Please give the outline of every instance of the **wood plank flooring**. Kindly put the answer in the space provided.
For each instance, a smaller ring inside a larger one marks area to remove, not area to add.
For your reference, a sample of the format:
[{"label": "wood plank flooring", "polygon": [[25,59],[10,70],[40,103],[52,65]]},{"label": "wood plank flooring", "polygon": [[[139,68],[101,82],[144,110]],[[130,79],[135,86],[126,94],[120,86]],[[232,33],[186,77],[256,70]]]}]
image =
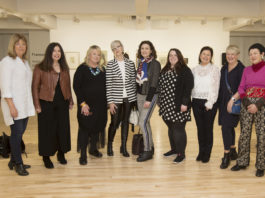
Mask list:
[{"label": "wood plank flooring", "polygon": [[[245,170],[237,172],[230,171],[231,166],[235,164],[234,160],[227,170],[221,170],[219,167],[223,153],[223,146],[220,127],[217,124],[217,116],[214,129],[214,145],[210,162],[205,164],[195,161],[198,151],[198,147],[195,122],[194,121],[187,123],[187,130],[188,142],[186,152],[186,159],[183,163],[177,164],[173,164],[174,157],[163,158],[163,153],[169,150],[169,144],[166,126],[158,115],[158,109],[155,109],[151,122],[155,147],[155,152],[154,159],[140,163],[136,162],[136,156],[131,155],[129,158],[122,157],[119,152],[120,140],[120,129],[117,133],[114,143],[114,156],[109,158],[106,154],[106,148],[102,149],[103,154],[103,158],[99,159],[89,157],[87,166],[80,166],[78,161],[79,155],[76,151],[76,144],[78,124],[76,118],[76,107],[71,112],[71,130],[72,150],[66,156],[68,163],[67,165],[61,165],[57,162],[56,157],[52,157],[55,168],[50,170],[45,168],[41,158],[38,154],[37,133],[37,124],[36,117],[30,118],[27,130],[24,136],[28,158],[23,155],[24,162],[29,164],[33,167],[29,169],[30,175],[26,177],[18,176],[14,171],[10,171],[7,166],[9,159],[4,159],[0,157],[0,198],[8,198],[12,197],[27,198],[33,198],[60,197],[64,198],[77,197],[110,198],[148,197],[152,198],[183,197],[190,198],[197,197],[243,197],[248,198],[250,197],[265,198],[265,177],[259,178],[255,177],[255,162],[256,148],[255,150],[256,138],[253,134],[251,150],[251,162],[249,167]],[[0,121],[1,131],[5,131],[9,134],[9,129],[5,126],[1,116]],[[132,132],[129,133],[128,149],[131,154]],[[239,133],[239,126],[236,133],[238,139]]]}]

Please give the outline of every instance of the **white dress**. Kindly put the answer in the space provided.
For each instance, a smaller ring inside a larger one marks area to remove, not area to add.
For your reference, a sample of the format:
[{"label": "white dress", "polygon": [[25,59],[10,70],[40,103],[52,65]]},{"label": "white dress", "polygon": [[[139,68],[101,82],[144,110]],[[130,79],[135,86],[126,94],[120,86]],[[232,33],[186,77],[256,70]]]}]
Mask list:
[{"label": "white dress", "polygon": [[15,106],[18,112],[18,117],[14,118],[14,120],[18,120],[26,118],[30,116],[35,116],[35,109],[33,103],[31,88],[32,78],[32,72],[27,61],[23,62],[19,57],[13,58],[9,56],[5,56],[0,63],[0,79],[1,99],[1,103],[2,111],[4,119],[6,125],[10,125],[15,124],[12,117],[7,103],[4,98],[12,98]]}]

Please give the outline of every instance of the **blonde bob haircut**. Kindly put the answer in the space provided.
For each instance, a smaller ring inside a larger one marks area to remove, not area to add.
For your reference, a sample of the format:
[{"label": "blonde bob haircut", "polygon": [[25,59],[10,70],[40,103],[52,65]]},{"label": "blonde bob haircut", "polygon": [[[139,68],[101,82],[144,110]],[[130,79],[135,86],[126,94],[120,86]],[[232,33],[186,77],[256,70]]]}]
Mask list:
[{"label": "blonde bob haircut", "polygon": [[100,54],[101,57],[99,63],[98,62],[99,66],[99,69],[102,71],[104,71],[104,67],[106,64],[106,62],[104,56],[101,51],[101,48],[100,47],[96,45],[91,45],[93,46],[90,46],[87,52],[86,56],[84,60],[87,65],[89,65],[89,57],[93,50],[97,50]]},{"label": "blonde bob haircut", "polygon": [[27,58],[26,56],[28,47],[27,42],[27,40],[25,36],[21,34],[15,34],[11,36],[8,47],[8,55],[14,59],[18,56],[17,55],[15,51],[15,46],[18,41],[19,43],[19,40],[22,40],[26,45],[26,50],[22,57],[25,61]]},{"label": "blonde bob haircut", "polygon": [[226,53],[230,51],[231,52],[236,54],[236,55],[240,54],[240,51],[238,46],[236,45],[229,45],[226,49]]}]

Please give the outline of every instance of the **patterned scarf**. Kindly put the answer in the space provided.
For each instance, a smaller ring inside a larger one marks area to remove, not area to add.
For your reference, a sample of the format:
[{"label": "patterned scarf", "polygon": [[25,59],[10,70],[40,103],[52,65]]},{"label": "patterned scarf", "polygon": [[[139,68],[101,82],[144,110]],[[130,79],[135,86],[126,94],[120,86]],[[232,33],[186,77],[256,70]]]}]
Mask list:
[{"label": "patterned scarf", "polygon": [[137,71],[136,82],[141,85],[142,83],[143,85],[143,82],[148,80],[147,69],[148,63],[150,63],[153,59],[153,57],[149,57],[151,58],[145,58],[147,59],[142,58],[139,64]]}]

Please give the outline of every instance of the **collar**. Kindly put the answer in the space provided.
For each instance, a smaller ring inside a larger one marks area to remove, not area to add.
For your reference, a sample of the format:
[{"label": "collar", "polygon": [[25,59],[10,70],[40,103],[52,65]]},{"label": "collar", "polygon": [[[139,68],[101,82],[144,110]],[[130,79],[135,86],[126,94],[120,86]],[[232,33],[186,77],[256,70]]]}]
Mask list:
[{"label": "collar", "polygon": [[264,65],[265,67],[265,63],[263,59],[262,61],[256,64],[253,64],[252,67],[253,71],[256,72],[260,70]]}]

